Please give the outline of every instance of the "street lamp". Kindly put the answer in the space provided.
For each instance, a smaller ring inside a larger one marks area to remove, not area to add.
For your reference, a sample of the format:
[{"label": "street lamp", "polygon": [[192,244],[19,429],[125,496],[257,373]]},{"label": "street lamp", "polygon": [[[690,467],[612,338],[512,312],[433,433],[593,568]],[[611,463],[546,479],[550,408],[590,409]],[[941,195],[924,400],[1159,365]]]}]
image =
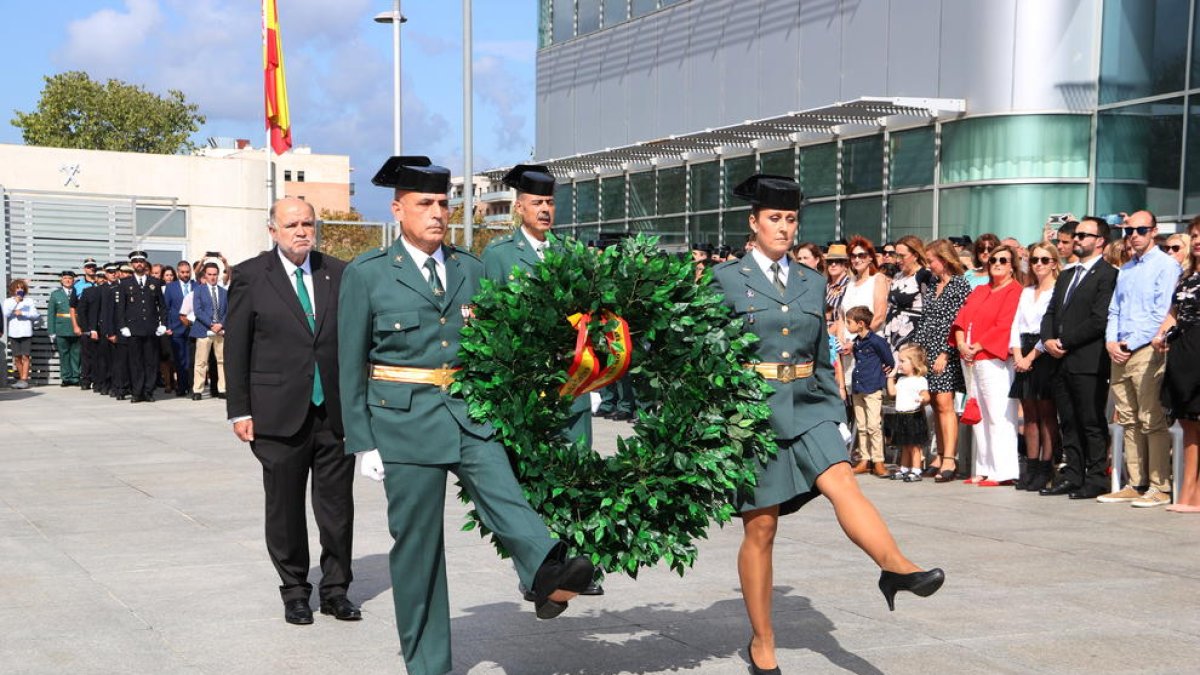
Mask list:
[{"label": "street lamp", "polygon": [[393,9],[389,12],[382,12],[373,17],[376,23],[392,24],[393,36],[393,97],[394,117],[393,122],[394,140],[393,155],[400,155],[402,143],[401,79],[400,25],[407,22],[407,18],[401,14],[401,0],[393,0]]}]

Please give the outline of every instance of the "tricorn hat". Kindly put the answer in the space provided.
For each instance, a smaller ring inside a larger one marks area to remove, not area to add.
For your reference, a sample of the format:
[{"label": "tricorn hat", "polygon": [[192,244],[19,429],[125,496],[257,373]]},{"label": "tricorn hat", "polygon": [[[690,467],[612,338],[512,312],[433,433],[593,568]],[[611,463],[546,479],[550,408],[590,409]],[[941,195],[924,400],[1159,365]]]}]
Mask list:
[{"label": "tricorn hat", "polygon": [[377,186],[426,193],[446,194],[449,188],[450,178],[450,169],[432,164],[429,158],[424,156],[391,156],[372,179],[372,183]]},{"label": "tricorn hat", "polygon": [[756,174],[751,176],[734,188],[732,194],[758,207],[782,210],[798,211],[803,198],[803,194],[798,183],[789,177],[764,174]]},{"label": "tricorn hat", "polygon": [[502,179],[503,184],[520,192],[540,196],[553,196],[556,180],[545,165],[518,164],[508,171]]},{"label": "tricorn hat", "polygon": [[71,270],[64,270],[60,272],[60,277],[67,276],[74,278],[76,277],[76,273]]}]

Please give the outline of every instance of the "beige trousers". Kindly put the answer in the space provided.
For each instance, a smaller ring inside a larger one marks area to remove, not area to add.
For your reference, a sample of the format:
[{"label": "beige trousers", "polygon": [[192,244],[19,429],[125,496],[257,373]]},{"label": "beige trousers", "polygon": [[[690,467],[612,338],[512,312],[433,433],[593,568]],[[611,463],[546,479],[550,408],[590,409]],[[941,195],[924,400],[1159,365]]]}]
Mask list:
[{"label": "beige trousers", "polygon": [[198,394],[203,393],[206,383],[210,351],[215,354],[216,364],[216,374],[218,381],[218,392],[222,394],[226,393],[226,381],[223,368],[223,356],[224,336],[215,334],[213,337],[197,338],[194,360],[193,385],[193,393]]},{"label": "beige trousers", "polygon": [[1125,364],[1112,363],[1110,382],[1115,405],[1117,422],[1124,427],[1124,453],[1127,483],[1136,487],[1150,486],[1169,494],[1171,490],[1171,451],[1172,441],[1160,396],[1166,357],[1147,346],[1133,353]]},{"label": "beige trousers", "polygon": [[878,464],[884,463],[884,456],[882,422],[882,408],[883,390],[868,394],[853,394],[852,398],[854,415],[857,428],[858,447],[860,456]]}]

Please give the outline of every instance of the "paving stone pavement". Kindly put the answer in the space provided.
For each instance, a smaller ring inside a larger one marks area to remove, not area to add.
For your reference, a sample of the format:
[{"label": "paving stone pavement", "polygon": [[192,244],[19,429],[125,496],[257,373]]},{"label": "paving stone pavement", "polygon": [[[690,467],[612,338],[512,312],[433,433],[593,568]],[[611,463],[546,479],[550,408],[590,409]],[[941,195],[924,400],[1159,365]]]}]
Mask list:
[{"label": "paving stone pavement", "polygon": [[[346,624],[319,615],[308,628],[286,625],[262,536],[262,491],[259,464],[227,428],[221,401],[176,399],[133,405],[73,389],[0,390],[0,571],[0,673],[402,673],[386,561],[389,544],[381,486],[358,477],[353,600],[363,605],[364,621]],[[884,514],[907,555],[920,565],[945,567],[949,581],[932,599],[903,594],[891,614],[875,586],[878,570],[841,532],[826,501],[818,501],[782,521],[775,553],[775,629],[784,673],[1195,673],[1200,659],[1200,517],[1035,496],[1008,489],[890,482],[863,476],[860,484]],[[455,673],[488,674],[746,673],[745,648],[749,633],[734,571],[740,527],[713,528],[696,565],[683,579],[664,570],[607,579],[605,597],[577,599],[560,619],[540,623],[516,594],[514,573],[477,534],[459,531],[465,509],[449,491],[446,507]],[[611,445],[626,426],[598,420],[598,443]]]}]

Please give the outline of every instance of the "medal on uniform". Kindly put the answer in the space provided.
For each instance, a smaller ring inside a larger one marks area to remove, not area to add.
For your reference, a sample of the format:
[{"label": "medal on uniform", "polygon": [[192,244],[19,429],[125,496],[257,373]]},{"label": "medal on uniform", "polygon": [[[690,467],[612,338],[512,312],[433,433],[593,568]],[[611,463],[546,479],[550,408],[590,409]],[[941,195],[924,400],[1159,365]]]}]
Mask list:
[{"label": "medal on uniform", "polygon": [[755,297],[755,292],[754,294],[753,290],[748,289],[746,292],[746,297],[751,298]]},{"label": "medal on uniform", "polygon": [[470,304],[462,304],[460,308],[461,315],[465,323],[467,323],[474,318],[474,306]]}]

